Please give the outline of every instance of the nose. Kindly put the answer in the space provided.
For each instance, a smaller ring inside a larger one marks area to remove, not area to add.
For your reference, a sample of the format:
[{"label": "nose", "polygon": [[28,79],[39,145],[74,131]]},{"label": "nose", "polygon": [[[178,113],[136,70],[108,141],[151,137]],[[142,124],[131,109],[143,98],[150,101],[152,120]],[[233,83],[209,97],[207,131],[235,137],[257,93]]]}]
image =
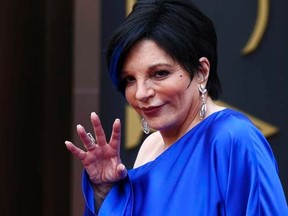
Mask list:
[{"label": "nose", "polygon": [[137,100],[141,101],[145,101],[154,95],[154,90],[149,81],[144,82],[142,81],[137,83],[137,87],[135,96]]}]

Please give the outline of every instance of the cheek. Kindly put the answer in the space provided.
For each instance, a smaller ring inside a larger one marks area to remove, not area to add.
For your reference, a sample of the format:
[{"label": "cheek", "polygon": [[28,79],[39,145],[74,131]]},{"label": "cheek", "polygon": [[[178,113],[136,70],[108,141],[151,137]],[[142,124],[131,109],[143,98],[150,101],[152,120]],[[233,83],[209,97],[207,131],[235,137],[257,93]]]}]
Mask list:
[{"label": "cheek", "polygon": [[193,86],[189,86],[187,89],[187,86],[182,84],[178,84],[178,86],[173,88],[171,87],[168,91],[167,89],[166,95],[167,99],[169,99],[173,105],[179,109],[185,109],[191,106],[194,102],[194,99],[198,96],[194,94],[198,92],[196,92],[192,90]]},{"label": "cheek", "polygon": [[180,100],[185,97],[186,92],[187,90],[185,85],[177,83],[174,84],[166,87],[158,91],[158,93],[159,93],[165,97],[169,98],[173,100]]},{"label": "cheek", "polygon": [[[134,95],[130,88],[126,88],[125,91],[125,96],[127,103],[131,105],[132,107]],[[135,104],[135,101],[134,102]]]}]

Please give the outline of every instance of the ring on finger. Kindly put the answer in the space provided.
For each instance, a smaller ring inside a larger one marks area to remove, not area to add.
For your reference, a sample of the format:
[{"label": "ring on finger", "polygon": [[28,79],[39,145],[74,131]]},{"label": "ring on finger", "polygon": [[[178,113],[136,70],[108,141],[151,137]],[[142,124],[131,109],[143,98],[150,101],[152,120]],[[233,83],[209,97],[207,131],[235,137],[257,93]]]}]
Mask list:
[{"label": "ring on finger", "polygon": [[90,139],[90,144],[88,145],[84,145],[86,149],[90,149],[91,147],[95,145],[95,142],[96,144],[94,137],[90,134],[92,133],[87,133],[87,135]]}]

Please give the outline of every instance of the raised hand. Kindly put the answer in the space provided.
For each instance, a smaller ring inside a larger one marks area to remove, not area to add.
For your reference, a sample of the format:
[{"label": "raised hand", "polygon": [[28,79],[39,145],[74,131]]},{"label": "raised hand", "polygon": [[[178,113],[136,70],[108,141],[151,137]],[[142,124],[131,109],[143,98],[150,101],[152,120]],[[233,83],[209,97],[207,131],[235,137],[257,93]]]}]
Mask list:
[{"label": "raised hand", "polygon": [[126,177],[127,173],[126,167],[121,163],[120,154],[121,127],[120,120],[116,119],[113,124],[113,127],[111,137],[109,143],[107,143],[105,133],[102,127],[99,117],[93,112],[91,115],[91,120],[93,127],[96,141],[94,143],[81,125],[77,125],[77,132],[81,140],[87,151],[85,151],[75,146],[72,142],[68,141],[65,142],[68,150],[74,155],[81,160],[89,176],[92,183],[98,188],[104,188]]}]

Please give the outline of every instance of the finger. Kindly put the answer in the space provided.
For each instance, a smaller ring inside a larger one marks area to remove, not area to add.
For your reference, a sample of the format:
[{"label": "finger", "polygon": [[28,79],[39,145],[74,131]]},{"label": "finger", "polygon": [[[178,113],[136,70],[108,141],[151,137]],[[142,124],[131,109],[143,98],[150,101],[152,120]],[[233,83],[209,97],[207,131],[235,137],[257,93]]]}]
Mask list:
[{"label": "finger", "polygon": [[77,132],[84,146],[87,150],[90,150],[94,148],[95,146],[95,142],[94,138],[93,141],[90,136],[89,138],[89,134],[87,134],[83,126],[79,125],[77,125]]},{"label": "finger", "polygon": [[88,138],[89,136],[90,141],[90,145],[88,146],[85,145],[85,148],[89,151],[93,149],[94,149],[96,142],[93,136],[89,133],[87,133]]},{"label": "finger", "polygon": [[81,160],[85,160],[84,159],[86,155],[85,151],[84,151],[81,149],[77,147],[72,143],[69,141],[65,141],[65,144],[68,150],[75,156],[79,159]]},{"label": "finger", "polygon": [[102,127],[100,120],[98,116],[95,112],[92,112],[91,115],[91,121],[93,126],[94,132],[96,136],[97,144],[100,146],[102,146],[107,144],[106,137],[105,133]]},{"label": "finger", "polygon": [[118,163],[117,169],[116,167],[117,173],[120,179],[122,179],[126,177],[128,172],[124,164],[120,163],[119,165]]},{"label": "finger", "polygon": [[109,142],[111,146],[118,149],[119,151],[120,149],[121,133],[121,124],[120,119],[116,118],[113,124],[112,132],[110,140],[110,142]]}]

